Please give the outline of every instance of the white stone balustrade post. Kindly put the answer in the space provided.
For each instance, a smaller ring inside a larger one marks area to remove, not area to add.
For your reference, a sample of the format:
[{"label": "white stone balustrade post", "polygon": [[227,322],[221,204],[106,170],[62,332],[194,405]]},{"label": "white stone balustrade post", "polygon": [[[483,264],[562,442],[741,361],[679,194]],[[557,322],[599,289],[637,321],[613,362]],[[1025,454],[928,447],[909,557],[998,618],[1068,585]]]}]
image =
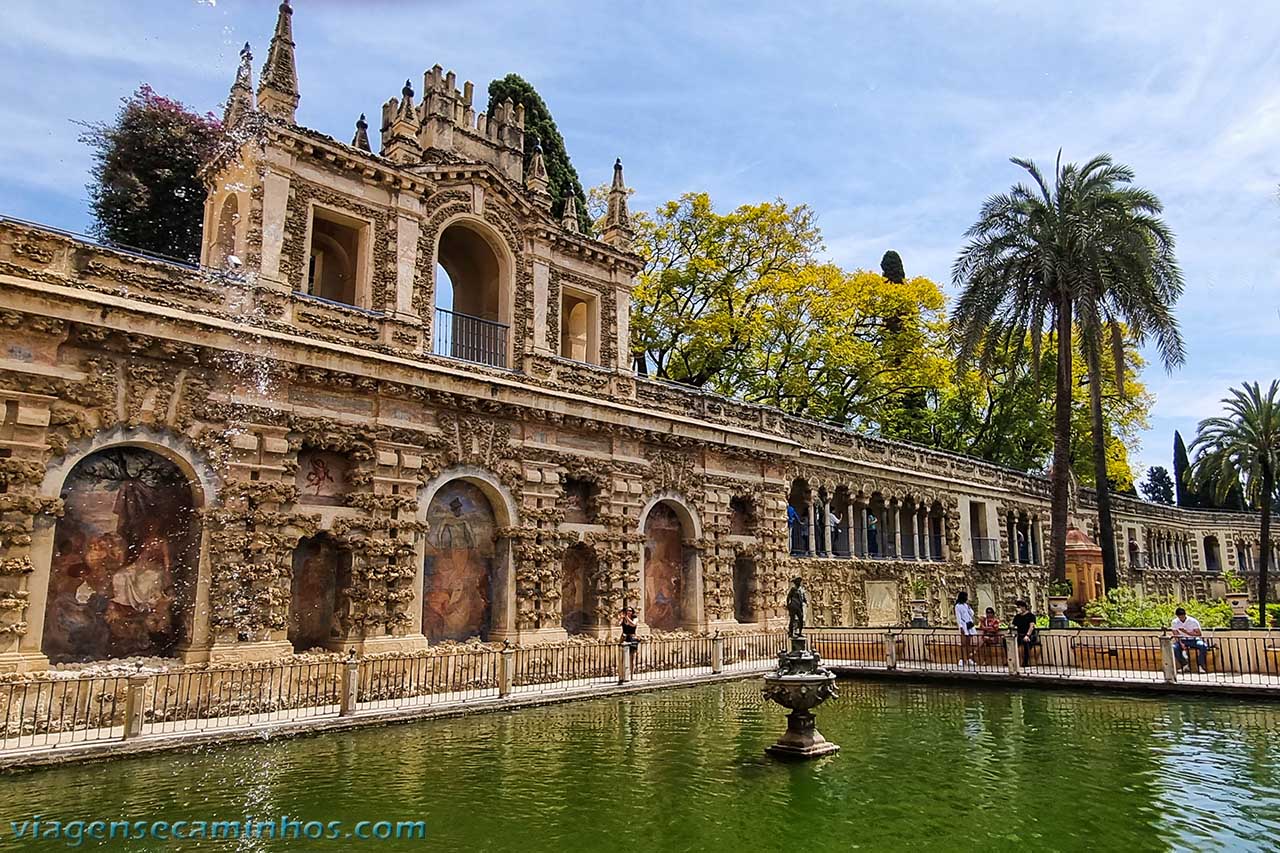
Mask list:
[{"label": "white stone balustrade post", "polygon": [[342,682],[341,687],[339,716],[345,717],[354,715],[356,708],[359,680],[359,661],[354,657],[349,657],[343,664]]},{"label": "white stone balustrade post", "polygon": [[150,677],[146,675],[138,674],[129,676],[124,709],[124,726],[123,739],[127,740],[135,738],[141,735],[145,706],[145,694],[147,683]]},{"label": "white stone balustrade post", "polygon": [[515,672],[515,649],[504,647],[501,652],[499,674],[499,697],[505,697],[510,695],[512,691]]}]

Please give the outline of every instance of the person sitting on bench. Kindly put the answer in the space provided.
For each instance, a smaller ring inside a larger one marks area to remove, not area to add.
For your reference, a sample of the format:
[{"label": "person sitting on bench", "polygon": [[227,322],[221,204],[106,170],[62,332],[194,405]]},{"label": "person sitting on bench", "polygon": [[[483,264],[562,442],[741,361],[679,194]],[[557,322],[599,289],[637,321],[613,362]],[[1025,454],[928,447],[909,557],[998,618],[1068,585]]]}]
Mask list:
[{"label": "person sitting on bench", "polygon": [[1171,630],[1173,635],[1175,656],[1180,670],[1187,670],[1189,666],[1186,650],[1196,650],[1199,672],[1207,672],[1207,659],[1208,645],[1204,638],[1202,628],[1198,620],[1187,615],[1185,608],[1179,606],[1175,612],[1175,617],[1171,624]]}]

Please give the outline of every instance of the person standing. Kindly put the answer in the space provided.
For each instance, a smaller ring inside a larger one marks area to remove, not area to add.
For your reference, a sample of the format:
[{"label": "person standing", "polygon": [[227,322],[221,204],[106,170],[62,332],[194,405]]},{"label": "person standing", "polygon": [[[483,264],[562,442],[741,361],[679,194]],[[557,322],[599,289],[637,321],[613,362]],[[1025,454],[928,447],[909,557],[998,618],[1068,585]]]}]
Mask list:
[{"label": "person standing", "polygon": [[1036,616],[1030,609],[1028,603],[1024,600],[1017,600],[1015,604],[1017,611],[1012,621],[1014,631],[1020,651],[1020,660],[1023,667],[1029,666],[1032,648],[1039,642],[1036,633]]},{"label": "person standing", "polygon": [[622,610],[620,623],[622,632],[622,642],[629,645],[634,649],[638,644],[637,630],[638,622],[634,608],[629,607]]},{"label": "person standing", "polygon": [[955,607],[955,617],[961,640],[961,666],[970,665],[976,666],[973,648],[973,639],[977,632],[974,622],[974,612],[968,601],[968,595],[966,591],[960,591],[957,596]]}]

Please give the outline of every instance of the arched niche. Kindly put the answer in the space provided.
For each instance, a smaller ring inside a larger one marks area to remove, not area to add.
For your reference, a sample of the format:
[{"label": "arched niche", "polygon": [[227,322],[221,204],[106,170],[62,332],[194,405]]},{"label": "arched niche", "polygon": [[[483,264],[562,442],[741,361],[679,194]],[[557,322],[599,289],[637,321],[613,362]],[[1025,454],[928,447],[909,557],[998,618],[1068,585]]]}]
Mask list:
[{"label": "arched niche", "polygon": [[561,626],[570,635],[581,633],[584,629],[597,626],[599,622],[598,606],[592,584],[597,566],[597,556],[593,548],[583,543],[577,543],[567,548],[562,559],[561,574]]},{"label": "arched niche", "polygon": [[323,532],[300,540],[294,550],[292,562],[287,637],[295,652],[304,652],[314,648],[329,648],[343,640],[341,624],[348,600],[351,581],[352,556],[349,549],[341,545],[327,533]]},{"label": "arched niche", "polygon": [[218,220],[214,228],[214,239],[209,256],[209,266],[225,266],[229,256],[240,254],[237,250],[236,235],[239,230],[239,220],[242,216],[239,212],[239,197],[232,191],[218,208]]},{"label": "arched niche", "polygon": [[500,640],[515,636],[514,607],[514,573],[510,543],[503,530],[514,525],[516,515],[514,498],[490,472],[469,466],[458,466],[439,475],[424,487],[420,497],[421,519],[427,523],[422,562],[422,631],[429,641],[464,640],[474,636],[486,640]]},{"label": "arched niche", "polygon": [[734,617],[737,622],[746,624],[760,621],[760,616],[754,604],[754,594],[759,586],[755,559],[748,554],[740,553],[735,556],[732,579],[733,590]]},{"label": "arched niche", "polygon": [[191,470],[158,449],[137,444],[115,444],[77,455],[58,489],[65,511],[52,530],[52,546],[43,588],[45,593],[40,635],[41,652],[53,662],[86,661],[137,656],[169,656],[192,638],[200,569],[200,525],[198,511],[205,495]]},{"label": "arched niche", "polygon": [[701,538],[701,530],[697,518],[680,498],[673,496],[659,496],[650,501],[642,513],[640,528],[645,538],[642,558],[641,575],[643,602],[642,619],[649,628],[662,631],[685,630],[699,630],[703,624],[703,614],[700,563],[696,550],[689,542]]}]

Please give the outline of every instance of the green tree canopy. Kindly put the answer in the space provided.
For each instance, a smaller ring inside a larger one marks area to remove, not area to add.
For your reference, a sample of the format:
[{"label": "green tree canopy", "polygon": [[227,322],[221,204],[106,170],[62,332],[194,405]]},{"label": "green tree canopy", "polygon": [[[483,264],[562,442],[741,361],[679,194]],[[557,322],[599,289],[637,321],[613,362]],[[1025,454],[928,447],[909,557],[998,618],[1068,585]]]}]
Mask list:
[{"label": "green tree canopy", "polygon": [[499,106],[509,98],[516,104],[523,104],[525,111],[525,132],[524,153],[526,168],[536,145],[541,144],[548,176],[549,190],[553,200],[552,211],[557,218],[562,215],[565,197],[570,194],[576,196],[580,230],[585,234],[592,234],[592,222],[587,210],[587,199],[577,173],[571,162],[561,135],[546,103],[530,83],[517,74],[512,73],[490,82],[488,89],[489,97],[487,112],[491,118]]},{"label": "green tree canopy", "polygon": [[197,174],[221,138],[221,124],[210,112],[199,116],[177,101],[157,94],[145,83],[123,101],[114,123],[87,123],[80,140],[93,148],[92,182],[87,186],[94,222],[91,228],[96,235],[117,244],[193,261],[199,258],[206,190]]},{"label": "green tree canopy", "polygon": [[1157,503],[1172,505],[1175,499],[1173,480],[1168,470],[1162,466],[1153,466],[1148,469],[1146,478],[1141,487],[1142,492],[1147,500]]}]

